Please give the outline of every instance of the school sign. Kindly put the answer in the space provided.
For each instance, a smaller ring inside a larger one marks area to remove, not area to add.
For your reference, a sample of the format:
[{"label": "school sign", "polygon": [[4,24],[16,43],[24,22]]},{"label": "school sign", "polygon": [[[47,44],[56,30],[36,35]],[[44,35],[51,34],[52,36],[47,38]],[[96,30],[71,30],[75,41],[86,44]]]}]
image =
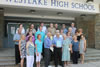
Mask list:
[{"label": "school sign", "polygon": [[99,13],[99,4],[87,3],[83,3],[75,1],[67,0],[0,0],[0,5],[4,6],[2,5],[11,6],[17,6],[22,7],[20,6],[28,7],[32,7],[36,8],[34,7],[40,8],[44,8],[57,9],[65,10],[74,11],[87,12],[95,13]]}]

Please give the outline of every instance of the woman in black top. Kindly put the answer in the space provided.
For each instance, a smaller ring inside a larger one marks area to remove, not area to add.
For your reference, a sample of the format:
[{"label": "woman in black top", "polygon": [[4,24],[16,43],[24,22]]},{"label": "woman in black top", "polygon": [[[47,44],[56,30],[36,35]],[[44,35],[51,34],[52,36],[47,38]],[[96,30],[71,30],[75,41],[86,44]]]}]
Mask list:
[{"label": "woman in black top", "polygon": [[83,35],[83,31],[80,27],[80,29],[76,30],[76,33],[75,31],[77,38],[77,40],[80,41],[81,37],[82,33]]},{"label": "woman in black top", "polygon": [[[75,35],[77,36],[77,40],[80,41],[81,37],[82,33],[83,35],[83,31],[80,27],[80,29],[76,30]],[[80,58],[80,53],[79,56],[78,58]]]}]

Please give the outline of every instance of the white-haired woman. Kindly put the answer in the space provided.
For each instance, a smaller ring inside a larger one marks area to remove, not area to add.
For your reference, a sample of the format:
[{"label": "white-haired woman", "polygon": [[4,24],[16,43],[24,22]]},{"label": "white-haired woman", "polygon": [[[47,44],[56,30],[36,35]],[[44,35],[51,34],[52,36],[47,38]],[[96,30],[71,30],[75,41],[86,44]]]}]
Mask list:
[{"label": "white-haired woman", "polygon": [[64,61],[64,67],[67,67],[65,66],[69,64],[68,63],[70,60],[70,54],[71,44],[71,40],[64,34],[63,36],[64,40],[63,40],[62,53],[62,61]]},{"label": "white-haired woman", "polygon": [[70,32],[70,35],[73,36],[72,29],[70,26],[68,29],[68,32]]}]

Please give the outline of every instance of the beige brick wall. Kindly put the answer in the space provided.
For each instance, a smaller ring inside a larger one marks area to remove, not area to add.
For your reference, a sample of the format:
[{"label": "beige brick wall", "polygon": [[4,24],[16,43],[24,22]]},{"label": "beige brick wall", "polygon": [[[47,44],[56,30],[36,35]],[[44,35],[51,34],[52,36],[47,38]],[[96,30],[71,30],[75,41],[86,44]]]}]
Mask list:
[{"label": "beige brick wall", "polygon": [[95,48],[100,49],[100,15],[97,15],[95,19]]},{"label": "beige brick wall", "polygon": [[85,17],[77,17],[76,20],[77,28],[82,28],[83,30],[83,32],[87,40],[87,46],[90,48],[95,48],[95,31],[94,33],[95,29],[95,24],[94,26],[95,22],[95,17],[91,16],[87,16]]}]

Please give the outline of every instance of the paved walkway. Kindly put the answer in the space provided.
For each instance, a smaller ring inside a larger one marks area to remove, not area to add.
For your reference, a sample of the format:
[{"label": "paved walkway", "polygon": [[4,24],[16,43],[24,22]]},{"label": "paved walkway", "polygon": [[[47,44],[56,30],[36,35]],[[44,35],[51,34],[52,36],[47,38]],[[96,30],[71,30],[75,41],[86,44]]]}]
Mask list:
[{"label": "paved walkway", "polygon": [[71,67],[100,67],[100,61],[96,62],[92,62],[83,64],[74,65],[69,66]]},{"label": "paved walkway", "polygon": [[[68,66],[65,67],[100,67],[100,61],[97,62],[93,62],[82,64],[78,64],[76,65],[72,64]],[[0,66],[1,67],[19,67],[19,65],[15,65],[17,66]],[[51,67],[55,67],[53,66],[48,66]],[[60,67],[62,66],[57,66]],[[42,67],[44,67],[43,65]]]},{"label": "paved walkway", "polygon": [[[76,64],[71,64],[68,66],[65,67],[100,67],[100,61],[96,62],[91,62],[83,64],[79,64],[75,65]],[[51,67],[55,67],[53,66],[48,66]],[[59,67],[61,67],[60,65]]]}]

